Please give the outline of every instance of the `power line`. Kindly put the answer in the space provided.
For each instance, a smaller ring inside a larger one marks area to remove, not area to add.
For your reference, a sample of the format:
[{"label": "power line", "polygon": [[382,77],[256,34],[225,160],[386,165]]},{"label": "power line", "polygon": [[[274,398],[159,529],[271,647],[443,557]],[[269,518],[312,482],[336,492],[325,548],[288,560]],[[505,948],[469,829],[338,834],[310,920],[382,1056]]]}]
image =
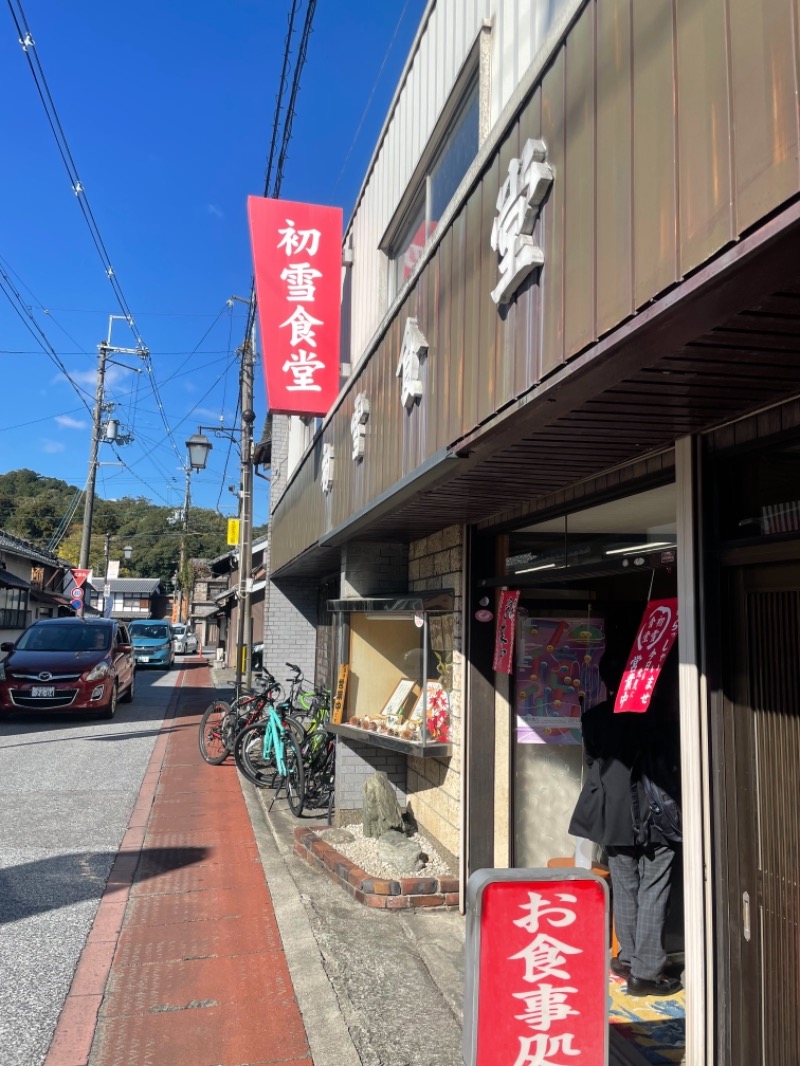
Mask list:
[{"label": "power line", "polygon": [[292,36],[294,31],[294,22],[299,5],[297,0],[293,0],[288,21],[288,28],[284,48],[284,52],[279,79],[279,86],[274,117],[272,134],[264,182],[264,197],[269,196],[273,162],[278,140],[283,97],[287,84],[287,73],[290,62]]},{"label": "power line", "polygon": [[63,374],[90,415],[93,413],[85,397],[91,398],[90,394],[79,385],[72,377],[55,349],[33,315],[26,306],[21,295],[6,272],[0,267],[0,288],[25,327],[42,349],[55,364],[59,370]]},{"label": "power line", "polygon": [[404,6],[399,17],[376,78],[371,90],[366,104],[343,162],[341,170],[333,186],[332,192],[336,192],[362,128],[387,62],[408,7],[410,0],[405,0]]},{"label": "power line", "polygon": [[39,60],[35,42],[22,7],[20,0],[6,0],[10,11],[39,96],[56,143],[58,151],[66,170],[80,209],[89,229],[91,237],[126,321],[134,336],[138,347],[144,346],[131,310],[115,272],[109,255],[90,205],[85,187],[81,180],[41,64]]},{"label": "power line", "polygon": [[308,42],[311,32],[316,5],[316,0],[309,0],[296,61],[284,129],[281,150],[278,161],[276,178],[273,193],[273,198],[279,198],[283,177],[283,170],[287,155],[295,112],[296,97],[299,91],[301,74],[306,61]]},{"label": "power line", "polygon": [[22,7],[21,0],[7,0],[8,5],[40,99],[79,206],[124,318],[135,339],[137,352],[143,357],[151,390],[159,410],[168,439],[171,443],[179,462],[185,466],[185,458],[178,448],[166,418],[149,350],[143,341],[131,309],[115,271],[74,160],[39,58],[35,42]]}]

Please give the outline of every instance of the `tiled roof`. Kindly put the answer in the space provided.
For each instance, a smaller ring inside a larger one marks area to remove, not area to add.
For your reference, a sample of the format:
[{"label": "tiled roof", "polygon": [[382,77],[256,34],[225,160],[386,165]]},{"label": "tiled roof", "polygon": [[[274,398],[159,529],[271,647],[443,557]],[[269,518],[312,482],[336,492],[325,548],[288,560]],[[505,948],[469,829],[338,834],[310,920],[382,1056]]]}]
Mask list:
[{"label": "tiled roof", "polygon": [[27,541],[0,530],[0,551],[5,551],[46,565],[59,566],[59,558],[45,549],[38,547]]},{"label": "tiled roof", "polygon": [[[153,595],[159,588],[162,581],[158,578],[116,578],[108,581],[112,593],[140,593],[144,595]],[[103,575],[94,575],[91,584],[95,591],[102,592],[105,582]]]}]

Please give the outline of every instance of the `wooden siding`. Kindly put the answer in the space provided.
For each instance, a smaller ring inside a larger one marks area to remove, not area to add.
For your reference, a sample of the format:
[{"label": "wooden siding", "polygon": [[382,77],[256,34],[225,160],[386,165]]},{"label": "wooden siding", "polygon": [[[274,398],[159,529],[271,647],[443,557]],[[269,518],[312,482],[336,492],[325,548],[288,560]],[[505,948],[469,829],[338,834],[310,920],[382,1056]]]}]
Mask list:
[{"label": "wooden siding", "polygon": [[355,365],[367,353],[368,345],[389,306],[384,256],[378,245],[389,227],[395,223],[402,199],[423,156],[429,150],[431,136],[453,93],[455,82],[480,33],[485,20],[491,20],[491,42],[490,125],[494,126],[523,76],[539,52],[557,20],[574,0],[439,0],[429,6],[429,11],[407,65],[403,82],[387,119],[354,213],[351,225],[356,257],[352,270],[354,301],[350,350],[344,357]]},{"label": "wooden siding", "polygon": [[[273,566],[278,569],[412,473],[438,452],[491,425],[499,413],[677,283],[799,192],[796,5],[784,0],[647,0],[590,0],[508,128],[385,331],[357,369],[342,400],[274,513]],[[497,258],[489,242],[497,192],[513,157],[529,136],[543,136],[556,175],[537,228],[547,261],[539,277],[527,279],[508,308],[498,310],[489,297],[497,277]],[[636,382],[642,422],[664,440],[715,419],[720,410],[713,391],[697,395],[689,365],[709,352],[684,348],[678,355],[688,377],[662,401],[666,383],[653,375]],[[410,412],[402,408],[396,370],[406,316],[415,316],[430,345],[422,370],[424,397]],[[363,390],[372,403],[363,465],[351,462],[349,424],[355,395]],[[741,342],[759,351],[776,347],[767,332],[755,337],[751,325],[746,336],[717,352],[718,379],[724,384],[728,358],[742,375]],[[606,433],[621,416],[616,404],[595,396],[590,420],[576,418],[573,431]],[[336,480],[326,512],[318,482],[319,453],[327,441],[336,447]],[[591,436],[559,442],[570,449],[575,477],[584,476],[597,456]],[[488,466],[483,492],[497,491],[497,511],[504,506],[501,470]],[[625,460],[626,435],[622,433],[608,458]],[[746,410],[747,388],[736,395]]]}]

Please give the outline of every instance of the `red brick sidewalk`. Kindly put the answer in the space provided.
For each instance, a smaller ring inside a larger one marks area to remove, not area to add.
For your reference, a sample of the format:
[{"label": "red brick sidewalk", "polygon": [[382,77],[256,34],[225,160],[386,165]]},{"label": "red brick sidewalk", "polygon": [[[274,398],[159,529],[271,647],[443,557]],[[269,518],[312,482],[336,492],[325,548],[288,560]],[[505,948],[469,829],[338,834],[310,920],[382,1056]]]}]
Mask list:
[{"label": "red brick sidewalk", "polygon": [[[313,1066],[250,822],[233,762],[214,768],[202,762],[197,745],[198,719],[209,700],[209,668],[199,666],[182,673],[148,768],[138,800],[74,978],[45,1066],[253,1066],[281,1063]],[[180,686],[190,681],[192,688],[182,695]]]}]

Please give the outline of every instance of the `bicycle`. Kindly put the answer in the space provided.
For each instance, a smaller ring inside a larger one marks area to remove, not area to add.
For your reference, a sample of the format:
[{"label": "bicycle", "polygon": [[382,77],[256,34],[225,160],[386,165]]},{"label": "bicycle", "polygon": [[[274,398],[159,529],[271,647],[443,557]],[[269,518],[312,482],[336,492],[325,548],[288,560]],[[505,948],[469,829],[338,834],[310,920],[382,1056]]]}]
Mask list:
[{"label": "bicycle", "polygon": [[304,806],[309,809],[327,809],[327,821],[330,826],[332,821],[335,787],[335,740],[333,735],[325,731],[324,736],[324,743],[313,756],[308,766],[304,767],[305,773],[305,781]]},{"label": "bicycle", "polygon": [[298,743],[291,729],[285,705],[276,706],[274,700],[268,701],[265,717],[244,729],[237,735],[234,745],[234,758],[239,769],[256,787],[274,786],[276,781],[285,784],[288,803],[293,814],[298,818],[302,812],[304,801],[304,773],[303,762]]},{"label": "bicycle", "polygon": [[267,700],[282,692],[280,684],[268,671],[256,679],[260,691],[250,692],[240,689],[232,703],[216,698],[205,711],[200,721],[198,742],[201,755],[205,761],[212,765],[221,765],[233,751],[234,741],[239,732],[262,717]]}]

